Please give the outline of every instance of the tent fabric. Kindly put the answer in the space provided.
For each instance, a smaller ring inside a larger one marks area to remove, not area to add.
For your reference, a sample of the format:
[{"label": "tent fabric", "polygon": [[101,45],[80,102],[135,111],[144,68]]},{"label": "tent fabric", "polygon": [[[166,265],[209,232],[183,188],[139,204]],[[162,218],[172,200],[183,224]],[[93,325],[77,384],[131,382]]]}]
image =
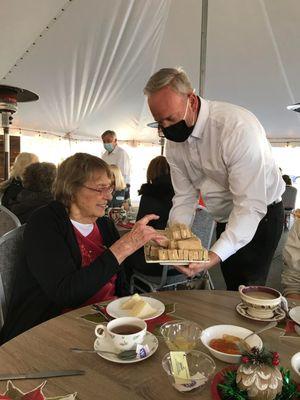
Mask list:
[{"label": "tent fabric", "polygon": [[[0,76],[2,84],[23,87],[40,95],[38,103],[20,104],[14,119],[13,127],[53,133],[73,138],[98,138],[105,129],[112,129],[116,131],[120,140],[136,140],[146,142],[158,141],[155,130],[146,126],[152,119],[142,92],[144,85],[152,73],[161,67],[182,65],[188,73],[197,92],[198,90],[200,63],[201,0],[22,0],[1,0],[0,35],[7,38],[0,48]],[[208,27],[205,98],[226,101],[246,107],[257,115],[272,140],[288,139],[295,140],[300,139],[299,114],[288,111],[285,106],[298,102],[300,95],[300,81],[298,77],[300,68],[299,38],[300,34],[300,9],[298,0],[208,0]]]}]

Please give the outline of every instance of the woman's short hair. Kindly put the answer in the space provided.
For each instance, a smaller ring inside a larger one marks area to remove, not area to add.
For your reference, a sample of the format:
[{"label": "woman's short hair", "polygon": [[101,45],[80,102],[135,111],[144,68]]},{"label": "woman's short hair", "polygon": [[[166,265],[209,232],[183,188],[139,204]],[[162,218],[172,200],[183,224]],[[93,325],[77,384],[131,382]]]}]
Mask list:
[{"label": "woman's short hair", "polygon": [[162,88],[168,86],[177,93],[185,95],[193,92],[193,88],[191,83],[185,71],[180,67],[175,68],[164,68],[153,74],[148,81],[144,89],[144,94],[148,96],[156,92]]},{"label": "woman's short hair", "polygon": [[66,208],[69,209],[74,195],[81,186],[92,177],[93,174],[98,171],[105,173],[110,180],[111,178],[111,173],[108,164],[100,158],[90,154],[84,153],[76,153],[62,162],[58,168],[57,175],[54,185],[54,195],[55,199],[63,203]]},{"label": "woman's short hair", "polygon": [[114,190],[119,191],[123,190],[126,188],[126,184],[124,178],[120,169],[117,165],[113,164],[112,163],[109,167],[112,173],[112,178],[114,186]]},{"label": "woman's short hair", "polygon": [[153,182],[159,177],[165,175],[169,175],[170,173],[170,168],[167,160],[166,157],[162,156],[158,156],[156,157],[150,161],[147,171],[147,182],[149,183]]},{"label": "woman's short hair", "polygon": [[56,168],[55,164],[46,162],[38,162],[30,165],[26,168],[23,177],[23,185],[25,189],[35,192],[51,192],[56,175]]}]

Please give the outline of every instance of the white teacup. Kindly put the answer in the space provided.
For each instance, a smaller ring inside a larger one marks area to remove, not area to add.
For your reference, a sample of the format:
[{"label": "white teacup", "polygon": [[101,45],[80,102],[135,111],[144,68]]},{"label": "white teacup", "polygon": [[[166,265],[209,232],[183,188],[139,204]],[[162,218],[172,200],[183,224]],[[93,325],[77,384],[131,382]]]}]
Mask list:
[{"label": "white teacup", "polygon": [[109,322],[106,326],[102,324],[96,325],[95,332],[96,336],[102,339],[106,337],[110,337],[115,347],[120,350],[127,350],[134,349],[138,344],[142,344],[146,335],[147,325],[145,321],[138,318],[132,317],[120,317]]},{"label": "white teacup", "polygon": [[243,302],[247,307],[247,313],[251,316],[257,318],[273,318],[275,309],[281,306],[286,312],[288,309],[288,304],[286,299],[282,296],[280,292],[272,288],[263,286],[249,286],[239,285],[239,291],[240,295]]}]

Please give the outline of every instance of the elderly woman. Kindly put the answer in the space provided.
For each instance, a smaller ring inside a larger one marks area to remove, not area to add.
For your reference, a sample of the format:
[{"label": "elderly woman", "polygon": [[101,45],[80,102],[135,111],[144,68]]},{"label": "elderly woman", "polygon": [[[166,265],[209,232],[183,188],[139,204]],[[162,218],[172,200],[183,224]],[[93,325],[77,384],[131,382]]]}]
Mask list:
[{"label": "elderly woman", "polygon": [[0,335],[0,342],[4,342],[26,330],[40,323],[58,315],[70,308],[74,308],[128,294],[124,271],[126,258],[151,239],[157,240],[162,239],[151,226],[146,226],[148,222],[159,217],[149,214],[135,224],[132,230],[120,239],[113,222],[104,216],[105,209],[112,196],[111,175],[108,165],[99,158],[88,154],[78,153],[65,160],[58,169],[54,192],[55,201],[37,210],[28,221],[24,234],[24,255],[23,262],[17,271],[13,294],[8,311],[8,315]]},{"label": "elderly woman", "polygon": [[11,205],[15,203],[18,193],[23,189],[23,185],[22,181],[24,172],[26,168],[30,165],[39,161],[38,157],[32,153],[22,152],[17,156],[11,169],[10,175],[9,179],[1,183],[0,187],[0,191],[2,194],[1,204],[5,206],[6,208],[10,209]]},{"label": "elderly woman", "polygon": [[11,205],[10,209],[19,219],[22,224],[27,222],[32,213],[38,208],[47,204],[53,200],[52,188],[54,180],[56,176],[56,167],[54,164],[46,162],[38,162],[30,165],[26,168],[23,177],[23,188],[16,197],[16,202]]}]

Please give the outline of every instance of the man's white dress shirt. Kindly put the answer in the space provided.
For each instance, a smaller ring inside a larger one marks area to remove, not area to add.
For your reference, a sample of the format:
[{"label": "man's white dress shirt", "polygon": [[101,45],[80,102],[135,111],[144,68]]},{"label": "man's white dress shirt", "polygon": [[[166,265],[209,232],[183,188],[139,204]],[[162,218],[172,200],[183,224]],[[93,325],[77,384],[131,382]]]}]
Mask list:
[{"label": "man's white dress shirt", "polygon": [[201,98],[201,107],[196,124],[190,137],[184,143],[178,143],[167,140],[166,149],[166,156],[171,168],[171,175],[175,193],[173,200],[173,206],[170,212],[169,222],[181,222],[191,226],[194,216],[194,212],[198,202],[200,190],[207,208],[217,222],[228,222],[226,229],[221,236],[211,248],[223,261],[252,240],[260,221],[267,212],[267,206],[280,199],[285,189],[285,185],[271,152],[271,147],[266,137],[264,129],[255,116],[249,111],[238,106],[227,103],[214,101],[208,101]]},{"label": "man's white dress shirt", "polygon": [[117,165],[120,169],[124,178],[126,184],[130,184],[130,160],[128,155],[126,151],[117,145],[116,145],[113,151],[109,153],[108,151],[105,151],[101,158],[106,162],[109,164],[113,164]]}]

